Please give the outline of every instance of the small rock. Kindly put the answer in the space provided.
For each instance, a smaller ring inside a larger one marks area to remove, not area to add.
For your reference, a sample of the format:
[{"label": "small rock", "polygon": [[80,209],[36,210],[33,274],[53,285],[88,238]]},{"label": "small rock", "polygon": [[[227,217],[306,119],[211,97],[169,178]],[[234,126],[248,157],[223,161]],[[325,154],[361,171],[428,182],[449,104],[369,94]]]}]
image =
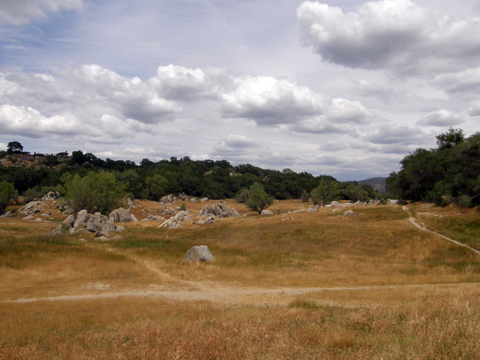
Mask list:
[{"label": "small rock", "polygon": [[201,246],[196,246],[187,251],[184,261],[184,263],[197,263],[197,264],[201,262],[213,262],[214,258],[210,252],[207,246],[203,245]]},{"label": "small rock", "polygon": [[264,215],[273,215],[273,212],[269,210],[262,210],[261,213],[262,217]]}]

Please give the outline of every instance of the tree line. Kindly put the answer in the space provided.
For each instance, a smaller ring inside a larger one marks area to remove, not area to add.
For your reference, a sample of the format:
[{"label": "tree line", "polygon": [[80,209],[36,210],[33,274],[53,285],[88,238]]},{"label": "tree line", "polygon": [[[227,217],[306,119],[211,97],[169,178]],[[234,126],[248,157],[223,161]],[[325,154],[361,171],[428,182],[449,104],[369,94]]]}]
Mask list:
[{"label": "tree line", "polygon": [[[188,156],[181,158],[174,157],[156,162],[144,158],[138,165],[132,161],[101,159],[90,153],[85,154],[81,151],[74,151],[69,159],[63,161],[64,166],[57,170],[53,167],[57,162],[44,161],[44,167],[37,169],[30,167],[10,167],[0,166],[0,182],[11,184],[17,194],[25,195],[27,201],[42,196],[49,191],[57,191],[63,195],[77,187],[96,184],[92,177],[108,173],[109,182],[113,179],[127,197],[158,201],[163,195],[182,193],[195,197],[207,197],[211,199],[240,198],[242,191],[249,191],[254,184],[261,184],[266,194],[270,197],[280,200],[295,198],[312,199],[314,203],[336,200],[364,200],[386,196],[376,192],[369,184],[360,185],[356,182],[341,182],[328,175],[314,176],[306,172],[297,173],[288,168],[281,171],[264,169],[248,164],[234,166],[225,160],[191,160]],[[87,184],[80,184],[81,178]]]},{"label": "tree line", "polygon": [[463,207],[471,207],[480,205],[480,131],[467,138],[461,129],[450,128],[448,132],[437,135],[437,148],[428,150],[419,148],[405,157],[400,163],[401,171],[391,173],[387,181],[387,191],[399,198],[405,200],[434,202],[439,205],[457,204]]}]

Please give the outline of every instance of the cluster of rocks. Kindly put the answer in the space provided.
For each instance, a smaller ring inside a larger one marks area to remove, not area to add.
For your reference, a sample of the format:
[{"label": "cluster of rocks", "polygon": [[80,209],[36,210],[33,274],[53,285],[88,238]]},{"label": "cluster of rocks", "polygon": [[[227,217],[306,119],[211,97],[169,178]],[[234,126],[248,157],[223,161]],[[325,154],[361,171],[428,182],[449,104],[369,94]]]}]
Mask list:
[{"label": "cluster of rocks", "polygon": [[60,194],[58,192],[54,192],[53,191],[49,192],[39,200],[44,201],[54,201],[59,199],[60,198]]},{"label": "cluster of rocks", "polygon": [[68,216],[52,233],[53,236],[62,235],[66,233],[74,234],[78,234],[83,232],[94,233],[99,240],[119,240],[123,238],[119,235],[109,239],[112,232],[120,233],[125,231],[125,227],[122,225],[116,227],[115,222],[124,222],[139,221],[126,209],[120,208],[111,212],[108,217],[98,212],[92,215],[85,210],[79,211],[76,217],[72,215]]},{"label": "cluster of rocks", "polygon": [[[193,197],[188,196],[182,193],[183,194],[179,194],[175,195],[171,194],[165,196],[160,199],[160,203],[164,204],[171,203],[178,201],[187,202],[197,202],[197,199]],[[208,199],[205,200],[208,201]]]},{"label": "cluster of rocks", "polygon": [[239,213],[234,209],[230,208],[224,201],[219,201],[215,204],[205,204],[199,214],[201,216],[208,216],[213,215],[220,218],[235,217],[240,217]]},{"label": "cluster of rocks", "polygon": [[171,228],[171,229],[175,228],[179,228],[181,225],[182,221],[189,221],[193,219],[193,218],[188,211],[180,211],[179,213],[167,220],[157,227],[158,228]]}]

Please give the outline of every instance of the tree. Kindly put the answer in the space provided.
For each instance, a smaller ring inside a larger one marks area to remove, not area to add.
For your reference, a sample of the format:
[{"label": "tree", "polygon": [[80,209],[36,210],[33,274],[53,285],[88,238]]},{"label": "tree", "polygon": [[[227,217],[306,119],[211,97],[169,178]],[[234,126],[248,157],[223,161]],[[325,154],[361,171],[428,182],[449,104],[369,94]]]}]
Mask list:
[{"label": "tree", "polygon": [[147,198],[151,200],[158,201],[162,196],[166,195],[167,191],[166,190],[168,185],[168,181],[163,176],[159,175],[154,175],[151,177],[147,177],[145,181],[146,187],[146,192]]},{"label": "tree", "polygon": [[97,173],[90,171],[86,176],[82,177],[78,174],[73,177],[69,174],[64,177],[66,192],[65,197],[75,211],[79,211],[85,209],[90,213],[99,212],[106,213],[115,209],[122,205],[125,194],[125,185],[117,181],[112,173],[101,171]]},{"label": "tree", "polygon": [[262,211],[273,203],[273,198],[268,196],[264,189],[262,185],[258,183],[254,183],[250,188],[251,194],[249,198],[246,202],[246,206],[255,211],[256,210],[260,215]]},{"label": "tree", "polygon": [[449,130],[447,133],[443,133],[436,136],[437,140],[437,145],[439,146],[439,150],[448,149],[460,144],[464,142],[465,140],[465,136],[462,129],[459,129],[449,128]]},{"label": "tree", "polygon": [[10,199],[12,199],[17,193],[13,184],[9,183],[5,181],[1,181],[0,184],[0,213],[3,213],[7,206],[8,206]]},{"label": "tree", "polygon": [[18,153],[23,151],[23,147],[20,142],[16,141],[12,141],[14,142],[9,142],[7,146],[7,153],[9,154]]},{"label": "tree", "polygon": [[321,177],[319,184],[316,188],[312,190],[310,194],[312,201],[315,205],[322,203],[323,205],[334,200],[336,195],[337,187],[337,183],[333,181],[328,181]]}]

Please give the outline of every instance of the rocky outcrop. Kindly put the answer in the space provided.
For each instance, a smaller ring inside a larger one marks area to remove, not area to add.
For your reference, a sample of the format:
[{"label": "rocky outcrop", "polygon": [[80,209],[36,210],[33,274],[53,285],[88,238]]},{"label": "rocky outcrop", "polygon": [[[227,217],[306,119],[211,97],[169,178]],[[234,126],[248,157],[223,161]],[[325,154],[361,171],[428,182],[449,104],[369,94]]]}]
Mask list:
[{"label": "rocky outcrop", "polygon": [[66,219],[52,232],[52,236],[57,236],[62,235],[67,232],[72,228],[75,221],[75,219],[73,215],[71,215]]},{"label": "rocky outcrop", "polygon": [[210,204],[204,205],[202,209],[199,214],[201,216],[205,216],[214,215],[220,218],[235,217],[240,217],[239,213],[234,209],[231,208],[226,204],[222,201],[217,202],[219,203],[214,204]]},{"label": "rocky outcrop", "polygon": [[107,217],[98,212],[91,216],[87,224],[87,231],[89,232],[93,232],[98,233],[102,232],[104,225],[109,221]]},{"label": "rocky outcrop", "polygon": [[187,251],[184,261],[184,263],[189,264],[195,263],[197,264],[201,262],[213,262],[214,258],[210,252],[207,246],[203,245],[201,246],[196,246]]}]

